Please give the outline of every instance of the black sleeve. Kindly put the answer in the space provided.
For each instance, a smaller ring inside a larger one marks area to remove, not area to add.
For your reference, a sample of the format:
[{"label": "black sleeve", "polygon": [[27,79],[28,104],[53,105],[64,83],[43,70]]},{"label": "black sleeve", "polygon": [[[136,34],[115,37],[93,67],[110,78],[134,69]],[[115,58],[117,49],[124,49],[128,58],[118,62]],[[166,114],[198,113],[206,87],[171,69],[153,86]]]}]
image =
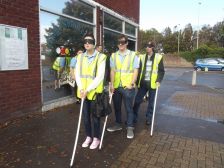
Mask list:
[{"label": "black sleeve", "polygon": [[165,73],[163,61],[163,57],[158,65],[158,76],[156,82],[160,82],[161,83],[163,79]]}]

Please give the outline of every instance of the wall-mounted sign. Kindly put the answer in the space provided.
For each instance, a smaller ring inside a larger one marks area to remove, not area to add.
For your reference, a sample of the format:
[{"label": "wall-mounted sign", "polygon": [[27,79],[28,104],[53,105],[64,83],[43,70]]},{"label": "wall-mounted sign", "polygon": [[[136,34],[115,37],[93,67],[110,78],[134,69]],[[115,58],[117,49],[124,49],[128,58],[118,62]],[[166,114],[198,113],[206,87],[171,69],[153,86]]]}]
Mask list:
[{"label": "wall-mounted sign", "polygon": [[18,27],[0,24],[0,70],[21,70],[28,69],[28,52],[27,33],[27,29],[25,28]]}]

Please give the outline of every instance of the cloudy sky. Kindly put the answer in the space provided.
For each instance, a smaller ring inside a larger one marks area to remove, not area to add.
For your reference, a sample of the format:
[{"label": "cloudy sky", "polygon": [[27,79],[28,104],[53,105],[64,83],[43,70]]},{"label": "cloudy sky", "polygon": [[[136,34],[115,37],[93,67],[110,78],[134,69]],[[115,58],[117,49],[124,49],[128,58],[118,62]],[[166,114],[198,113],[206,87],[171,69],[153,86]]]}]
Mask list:
[{"label": "cloudy sky", "polygon": [[185,27],[189,23],[196,29],[203,25],[208,24],[212,26],[218,22],[222,21],[224,18],[224,0],[140,0],[140,28],[144,30],[152,28],[156,28],[160,32],[164,30],[168,25],[172,30],[175,26],[180,24],[180,29]]}]

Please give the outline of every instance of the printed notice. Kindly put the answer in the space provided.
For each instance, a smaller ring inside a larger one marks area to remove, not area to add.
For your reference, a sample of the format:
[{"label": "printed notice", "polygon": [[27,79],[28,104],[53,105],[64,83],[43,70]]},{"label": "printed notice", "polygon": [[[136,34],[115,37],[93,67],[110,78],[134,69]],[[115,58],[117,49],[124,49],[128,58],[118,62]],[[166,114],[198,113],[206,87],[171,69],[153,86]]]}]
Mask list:
[{"label": "printed notice", "polygon": [[0,24],[0,70],[21,70],[28,69],[28,53],[27,34],[27,29],[25,28],[18,27]]}]

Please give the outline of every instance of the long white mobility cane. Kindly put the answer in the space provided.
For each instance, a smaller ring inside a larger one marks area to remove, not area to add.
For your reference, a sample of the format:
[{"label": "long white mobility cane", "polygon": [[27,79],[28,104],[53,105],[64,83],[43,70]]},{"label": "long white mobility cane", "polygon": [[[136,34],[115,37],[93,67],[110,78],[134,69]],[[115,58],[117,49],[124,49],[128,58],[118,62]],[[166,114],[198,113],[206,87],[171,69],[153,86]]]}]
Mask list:
[{"label": "long white mobility cane", "polygon": [[151,130],[150,134],[152,137],[153,132],[154,122],[155,112],[157,99],[158,91],[158,87],[157,85],[156,90],[154,102],[153,113],[151,125]]},{"label": "long white mobility cane", "polygon": [[81,121],[83,108],[84,98],[82,98],[81,101],[80,113],[79,116],[78,125],[77,129],[75,142],[73,151],[72,158],[70,164],[70,168],[73,166],[73,163],[76,151],[77,144],[79,135]]},{"label": "long white mobility cane", "polygon": [[[101,149],[104,135],[105,130],[108,116],[108,114],[105,118],[103,129],[102,133],[101,138],[99,149]],[[111,93],[110,96],[109,104],[111,104],[113,93]]]}]

